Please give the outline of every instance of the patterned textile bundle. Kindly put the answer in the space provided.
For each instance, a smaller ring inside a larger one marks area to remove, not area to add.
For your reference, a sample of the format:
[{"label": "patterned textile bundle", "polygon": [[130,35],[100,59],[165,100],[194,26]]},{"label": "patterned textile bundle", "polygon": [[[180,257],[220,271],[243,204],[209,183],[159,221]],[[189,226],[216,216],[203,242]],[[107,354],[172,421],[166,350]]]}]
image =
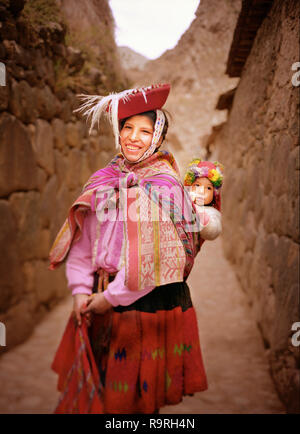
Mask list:
[{"label": "patterned textile bundle", "polygon": [[[125,264],[125,283],[129,289],[134,291],[143,289],[147,286],[157,286],[185,280],[191,271],[195,257],[199,250],[203,241],[200,237],[201,224],[190,199],[186,193],[179,177],[179,171],[173,156],[168,151],[158,151],[144,161],[131,165],[125,162],[124,157],[119,153],[106,168],[99,170],[93,174],[83,188],[82,193],[73,204],[66,220],[58,234],[50,252],[50,269],[56,268],[66,257],[73,241],[79,238],[81,233],[85,211],[90,209],[100,213],[107,207],[108,203],[126,203],[122,210],[125,226],[126,245]],[[103,201],[104,193],[109,193],[110,197]],[[110,194],[117,191],[117,195],[112,198]]]},{"label": "patterned textile bundle", "polygon": [[101,401],[101,385],[97,368],[94,358],[90,343],[86,322],[84,316],[82,327],[77,327],[73,317],[71,316],[66,327],[64,334],[51,367],[59,375],[58,382],[58,389],[61,393],[59,402],[54,412],[57,414],[87,414],[94,413],[96,414],[103,413],[103,404]]}]

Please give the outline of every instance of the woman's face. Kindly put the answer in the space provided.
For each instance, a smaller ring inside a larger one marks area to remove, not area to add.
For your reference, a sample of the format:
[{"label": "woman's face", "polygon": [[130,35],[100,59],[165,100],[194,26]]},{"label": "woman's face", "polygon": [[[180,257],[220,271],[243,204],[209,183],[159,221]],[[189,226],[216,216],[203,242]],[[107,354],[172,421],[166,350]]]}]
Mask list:
[{"label": "woman's face", "polygon": [[214,189],[213,185],[209,179],[205,177],[201,177],[196,179],[192,185],[192,190],[199,197],[203,204],[208,204],[212,202]]},{"label": "woman's face", "polygon": [[147,116],[143,115],[136,115],[131,117],[126,120],[122,129],[120,133],[120,143],[123,153],[128,161],[134,162],[138,160],[146,151],[150,147],[154,131],[154,126],[152,121]]}]

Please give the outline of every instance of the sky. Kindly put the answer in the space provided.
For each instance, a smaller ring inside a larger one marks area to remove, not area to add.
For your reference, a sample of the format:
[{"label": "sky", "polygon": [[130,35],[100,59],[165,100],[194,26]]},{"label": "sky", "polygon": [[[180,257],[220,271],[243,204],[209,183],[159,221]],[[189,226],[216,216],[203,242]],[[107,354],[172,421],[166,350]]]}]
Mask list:
[{"label": "sky", "polygon": [[181,36],[190,25],[195,17],[195,12],[200,2],[199,0],[108,0],[113,13],[116,25],[116,43],[120,46],[127,46],[139,53],[150,59],[155,59],[168,49],[174,48]]}]

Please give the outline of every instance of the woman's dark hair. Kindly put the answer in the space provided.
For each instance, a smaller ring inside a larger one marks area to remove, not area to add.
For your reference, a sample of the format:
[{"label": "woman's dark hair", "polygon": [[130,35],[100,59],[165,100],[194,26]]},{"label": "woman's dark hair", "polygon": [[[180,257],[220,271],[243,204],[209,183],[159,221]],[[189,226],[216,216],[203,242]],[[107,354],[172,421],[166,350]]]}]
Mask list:
[{"label": "woman's dark hair", "polygon": [[[156,120],[156,111],[149,111],[141,113],[137,114],[140,115],[148,117],[153,123],[153,127],[154,127]],[[165,124],[162,133],[162,142],[163,142],[166,136],[168,130],[169,124],[169,123],[166,111],[162,110],[160,110],[164,113],[165,117]],[[125,123],[131,116],[130,117],[123,119],[120,120],[120,130],[122,129]],[[158,149],[159,148],[155,149],[158,150]]]}]

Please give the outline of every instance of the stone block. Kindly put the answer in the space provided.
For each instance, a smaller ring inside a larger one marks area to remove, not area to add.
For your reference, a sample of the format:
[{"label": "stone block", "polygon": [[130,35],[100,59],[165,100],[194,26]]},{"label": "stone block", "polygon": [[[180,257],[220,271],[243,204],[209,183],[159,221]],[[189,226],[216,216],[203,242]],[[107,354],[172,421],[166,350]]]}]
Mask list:
[{"label": "stone block", "polygon": [[30,56],[27,50],[25,50],[22,46],[17,44],[17,42],[13,40],[9,41],[4,39],[3,44],[4,45],[6,52],[7,58],[18,65],[27,68],[30,63]]},{"label": "stone block", "polygon": [[36,123],[36,131],[35,138],[33,142],[33,148],[36,155],[36,159],[38,163],[48,174],[52,175],[54,172],[54,150],[53,152],[54,144],[53,133],[51,125],[46,121],[39,118]]},{"label": "stone block", "polygon": [[73,148],[74,147],[80,149],[82,146],[82,142],[84,134],[84,130],[82,127],[82,123],[79,121],[75,122],[71,122],[66,125],[66,141],[68,146]]},{"label": "stone block", "polygon": [[25,123],[33,123],[37,117],[38,114],[36,102],[36,88],[32,88],[24,79],[19,82],[12,79],[11,82],[11,89],[8,107],[10,112],[14,115],[20,120]]},{"label": "stone block", "polygon": [[65,124],[61,119],[57,118],[56,118],[52,120],[52,124],[54,139],[54,145],[56,148],[61,150],[64,149],[66,142],[66,131]]},{"label": "stone block", "polygon": [[0,116],[0,195],[5,196],[15,190],[29,190],[37,187],[37,181],[38,177],[37,170],[36,158],[32,148],[31,141],[27,129],[16,118],[5,113]]},{"label": "stone block", "polygon": [[[300,215],[299,217],[300,212],[299,195],[293,202],[293,207],[291,207],[292,211],[289,213],[287,227],[287,235],[292,237],[292,238],[295,242],[300,243],[300,230],[299,226],[300,222]],[[289,202],[289,205],[291,205],[291,202]]]},{"label": "stone block", "polygon": [[65,122],[69,122],[71,119],[72,115],[72,111],[70,106],[67,100],[63,100],[65,101],[61,102],[61,111],[59,115],[60,119],[61,119]]},{"label": "stone block", "polygon": [[40,254],[41,217],[40,206],[40,193],[33,191],[25,193],[19,192],[11,194],[9,201],[12,210],[15,216],[17,224],[17,237],[19,254],[23,261],[38,258]]},{"label": "stone block", "polygon": [[44,228],[50,228],[50,223],[56,212],[56,210],[59,205],[57,202],[57,195],[58,189],[57,176],[53,174],[50,179],[49,179],[41,196],[40,205],[40,212],[41,226]]},{"label": "stone block", "polygon": [[39,117],[50,121],[54,116],[59,115],[62,109],[61,104],[54,94],[52,92],[49,86],[46,85],[43,89],[36,88],[35,93],[36,93],[35,98],[35,104]]},{"label": "stone block", "polygon": [[10,204],[5,200],[0,200],[0,213],[1,217],[0,222],[0,243],[5,254],[3,254],[0,263],[0,285],[1,289],[0,294],[0,312],[5,312],[9,307],[13,299],[19,294],[21,289],[22,275],[20,268],[20,260],[21,254],[19,249],[17,231],[17,222]]},{"label": "stone block", "polygon": [[82,164],[81,157],[82,159],[82,154],[79,149],[74,148],[70,150],[67,162],[68,163],[67,167],[66,178],[66,184],[69,189],[73,190],[80,185],[81,177],[81,172]]},{"label": "stone block", "polygon": [[3,111],[7,109],[9,100],[9,89],[7,85],[5,86],[0,86],[0,111]]},{"label": "stone block", "polygon": [[63,183],[65,182],[66,178],[67,160],[67,156],[65,156],[57,149],[54,150],[55,160],[55,172],[57,177],[58,187],[60,188]]},{"label": "stone block", "polygon": [[46,185],[47,175],[46,171],[40,167],[37,167],[37,187],[39,192],[41,193]]}]

